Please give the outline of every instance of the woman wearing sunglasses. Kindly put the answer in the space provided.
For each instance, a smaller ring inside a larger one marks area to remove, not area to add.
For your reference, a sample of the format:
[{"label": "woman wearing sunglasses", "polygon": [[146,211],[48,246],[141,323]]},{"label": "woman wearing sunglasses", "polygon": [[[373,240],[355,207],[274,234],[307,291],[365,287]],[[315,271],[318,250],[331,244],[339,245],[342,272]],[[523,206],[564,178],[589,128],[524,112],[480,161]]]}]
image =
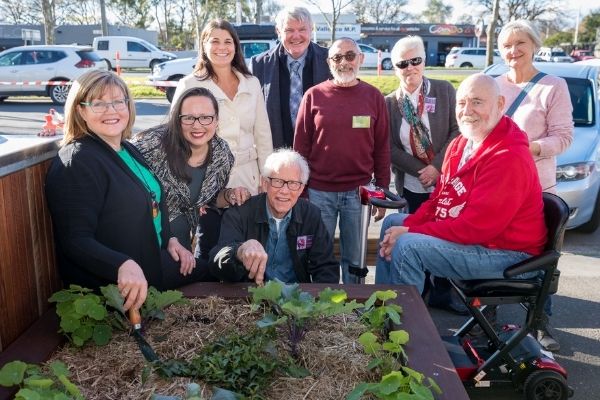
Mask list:
[{"label": "woman wearing sunglasses", "polygon": [[66,100],[64,134],[62,146],[48,171],[45,188],[54,230],[57,259],[61,277],[66,285],[74,284],[93,289],[116,283],[125,300],[124,309],[139,309],[146,298],[149,284],[161,290],[174,288],[202,279],[207,272],[206,264],[197,267],[193,255],[170,234],[164,189],[134,146],[125,140],[130,137],[135,117],[135,108],[129,91],[122,79],[112,72],[95,70],[84,74],[75,81]]},{"label": "woman wearing sunglasses", "polygon": [[[395,72],[400,81],[398,89],[385,97],[390,120],[391,166],[394,174],[396,191],[406,199],[409,213],[415,212],[422,203],[428,199],[438,179],[447,145],[459,133],[455,115],[455,91],[452,85],[445,81],[429,79],[424,76],[426,55],[422,39],[417,36],[407,36],[397,41],[390,54],[395,67]],[[443,299],[438,302],[433,298],[430,305],[449,304],[448,299]],[[450,306],[451,310],[465,312],[458,303]]]},{"label": "woman wearing sunglasses", "polygon": [[219,105],[211,90],[197,86],[182,93],[173,104],[169,120],[166,124],[155,127],[140,133],[132,142],[139,149],[166,190],[166,197],[170,218],[170,227],[173,234],[185,248],[193,250],[196,256],[206,259],[208,252],[218,239],[220,224],[220,209],[232,205],[243,204],[251,195],[249,190],[243,187],[225,189],[234,161],[233,156],[226,142],[216,134],[219,124]]},{"label": "woman wearing sunglasses", "polygon": [[245,63],[239,39],[235,30],[227,20],[215,19],[208,22],[202,31],[199,41],[199,56],[194,72],[180,80],[173,98],[173,105],[186,89],[194,87],[203,87],[209,89],[219,102],[221,122],[219,126],[219,136],[226,140],[235,158],[235,163],[229,179],[228,187],[244,186],[254,195],[258,193],[260,184],[260,172],[267,156],[273,152],[271,132],[262,90],[258,79],[252,76]]}]

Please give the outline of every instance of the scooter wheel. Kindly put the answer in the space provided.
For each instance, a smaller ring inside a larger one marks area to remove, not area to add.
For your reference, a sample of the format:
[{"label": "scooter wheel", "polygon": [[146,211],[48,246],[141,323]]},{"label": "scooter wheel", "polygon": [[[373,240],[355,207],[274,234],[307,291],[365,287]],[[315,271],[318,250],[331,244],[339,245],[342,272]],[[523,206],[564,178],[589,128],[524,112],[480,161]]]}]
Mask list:
[{"label": "scooter wheel", "polygon": [[525,400],[567,400],[569,396],[569,389],[565,377],[558,372],[546,370],[539,370],[531,373],[526,379],[524,385]]}]

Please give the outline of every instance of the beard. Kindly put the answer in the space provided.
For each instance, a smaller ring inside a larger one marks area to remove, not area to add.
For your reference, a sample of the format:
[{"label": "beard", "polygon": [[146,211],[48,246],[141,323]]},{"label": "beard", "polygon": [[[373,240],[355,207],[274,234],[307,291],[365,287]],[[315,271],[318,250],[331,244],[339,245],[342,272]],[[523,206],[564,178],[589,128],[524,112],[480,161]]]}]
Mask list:
[{"label": "beard", "polygon": [[357,76],[357,72],[353,68],[343,67],[334,67],[336,68],[331,68],[331,72],[335,82],[342,85],[351,83],[355,80]]}]

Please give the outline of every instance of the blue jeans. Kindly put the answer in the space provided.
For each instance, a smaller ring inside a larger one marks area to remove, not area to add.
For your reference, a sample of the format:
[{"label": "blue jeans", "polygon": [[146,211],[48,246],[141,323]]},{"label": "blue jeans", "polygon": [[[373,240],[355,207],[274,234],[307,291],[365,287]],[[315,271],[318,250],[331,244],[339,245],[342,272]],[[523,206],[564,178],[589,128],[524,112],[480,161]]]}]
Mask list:
[{"label": "blue jeans", "polygon": [[311,189],[309,188],[308,192],[310,201],[320,209],[323,222],[333,239],[339,215],[339,224],[340,232],[339,236],[342,274],[342,280],[344,284],[353,283],[359,283],[360,278],[353,274],[349,274],[348,267],[350,265],[359,266],[360,260],[360,223],[361,205],[357,190],[342,192],[328,192]]},{"label": "blue jeans", "polygon": [[[379,255],[377,261],[375,283],[415,285],[421,294],[423,289],[426,270],[434,276],[465,280],[478,279],[492,279],[503,278],[503,272],[506,267],[531,257],[528,253],[506,250],[491,249],[478,245],[464,245],[451,242],[427,235],[415,233],[405,233],[398,238],[391,253],[391,261],[387,261]],[[392,214],[385,218],[380,235],[381,241],[388,227],[401,225],[408,214]]]}]

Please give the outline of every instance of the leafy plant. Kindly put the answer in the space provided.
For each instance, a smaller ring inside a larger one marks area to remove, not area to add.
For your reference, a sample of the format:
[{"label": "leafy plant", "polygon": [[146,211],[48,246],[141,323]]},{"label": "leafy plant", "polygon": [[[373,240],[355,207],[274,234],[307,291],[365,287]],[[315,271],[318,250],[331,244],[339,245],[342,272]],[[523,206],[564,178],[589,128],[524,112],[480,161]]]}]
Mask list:
[{"label": "leafy plant", "polygon": [[[92,290],[76,285],[70,285],[70,288],[54,293],[48,301],[57,303],[56,311],[60,318],[60,332],[65,334],[74,345],[80,347],[91,340],[98,346],[106,345],[112,337],[113,329],[125,331],[129,328],[129,323],[123,308],[124,300],[115,284],[99,288],[102,295],[95,294]],[[170,291],[160,292],[151,286],[148,291],[147,298],[141,310],[142,316],[146,319],[164,319],[163,309],[172,304],[184,302],[182,293],[177,291]]]},{"label": "leafy plant", "polygon": [[397,325],[400,325],[400,315],[402,312],[402,306],[395,304],[386,304],[387,301],[395,299],[397,297],[397,293],[392,290],[388,290],[384,291],[374,291],[364,305],[364,311],[361,318],[364,323],[373,331],[382,333],[389,328],[389,321]]},{"label": "leafy plant", "polygon": [[408,332],[401,330],[389,332],[389,340],[379,344],[378,337],[371,332],[364,332],[359,338],[359,343],[363,346],[365,353],[374,356],[373,360],[368,365],[369,369],[379,368],[383,375],[389,373],[393,370],[402,366],[401,362],[406,359],[406,354],[402,346],[408,342],[409,338]]},{"label": "leafy plant", "polygon": [[71,399],[80,400],[84,399],[79,389],[69,379],[69,371],[65,364],[59,361],[52,362],[46,370],[42,370],[39,366],[32,364],[27,364],[21,361],[14,361],[4,365],[0,371],[0,386],[8,387],[19,386],[20,390],[16,394],[14,399],[19,400],[49,399],[60,400],[67,400]]},{"label": "leafy plant", "polygon": [[261,320],[257,323],[259,327],[284,326],[287,330],[287,340],[291,355],[297,359],[299,355],[299,344],[316,319],[325,316],[330,316],[343,313],[350,313],[363,305],[354,300],[348,302],[346,291],[327,288],[320,292],[317,301],[311,294],[301,291],[298,284],[287,285],[277,280],[273,280],[261,287],[248,288],[252,295],[252,309],[256,310],[265,302],[272,312],[267,312]]},{"label": "leafy plant", "polygon": [[360,400],[364,394],[370,393],[379,399],[388,400],[434,400],[434,393],[441,394],[442,392],[439,386],[433,380],[414,370],[407,367],[401,367],[400,371],[393,371],[388,374],[383,376],[380,382],[376,383],[360,383],[346,398],[346,400]]},{"label": "leafy plant", "polygon": [[[263,390],[276,368],[280,365],[276,358],[272,338],[273,330],[260,330],[243,334],[231,334],[220,338],[215,342],[203,348],[198,355],[189,362],[181,360],[168,360],[158,361],[155,365],[157,372],[164,377],[182,376],[202,379],[206,383],[217,384],[226,389],[248,396],[256,396]],[[224,399],[236,399],[236,397],[218,397]],[[220,391],[220,396],[225,396],[226,391]]]}]

